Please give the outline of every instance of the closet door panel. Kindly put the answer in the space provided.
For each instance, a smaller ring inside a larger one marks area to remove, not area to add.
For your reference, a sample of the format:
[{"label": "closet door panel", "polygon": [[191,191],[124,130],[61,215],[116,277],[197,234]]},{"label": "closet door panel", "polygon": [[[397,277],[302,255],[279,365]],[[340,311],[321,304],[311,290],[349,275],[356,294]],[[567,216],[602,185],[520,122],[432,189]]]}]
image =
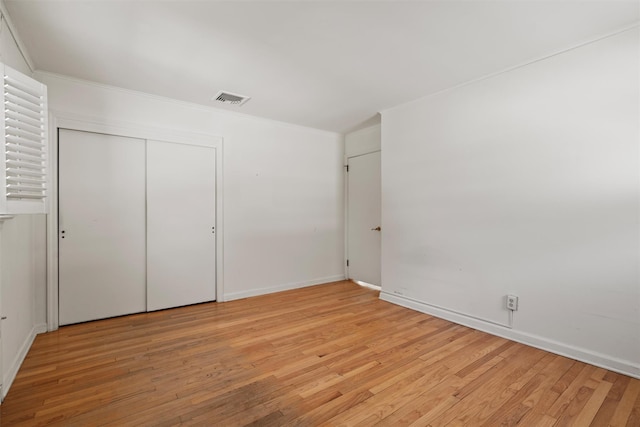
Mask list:
[{"label": "closet door panel", "polygon": [[59,133],[59,320],[62,325],[146,311],[145,209],[145,140],[62,129]]},{"label": "closet door panel", "polygon": [[147,306],[149,311],[215,300],[216,296],[215,216],[216,184],[215,156],[216,152],[214,148],[154,141],[147,141]]}]

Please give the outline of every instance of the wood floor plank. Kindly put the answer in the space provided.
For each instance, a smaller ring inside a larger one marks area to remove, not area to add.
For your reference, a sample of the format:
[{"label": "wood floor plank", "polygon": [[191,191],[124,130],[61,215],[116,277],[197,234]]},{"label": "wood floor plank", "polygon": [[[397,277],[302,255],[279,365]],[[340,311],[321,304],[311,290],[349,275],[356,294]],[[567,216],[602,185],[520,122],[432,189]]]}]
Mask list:
[{"label": "wood floor plank", "polygon": [[[485,422],[485,427],[490,427],[501,420],[517,421],[516,424],[527,425],[533,425],[532,420],[537,418],[544,413],[550,404],[547,405],[545,398],[551,396],[554,402],[558,395],[554,397],[554,393],[549,390],[558,380],[573,365],[573,361],[567,359],[559,356],[553,356],[552,360],[541,370],[521,389],[507,402]],[[529,408],[526,412],[522,406]]]},{"label": "wood floor plank", "polygon": [[619,427],[626,426],[628,420],[633,410],[636,400],[640,398],[640,381],[632,380],[631,381],[620,401],[609,424],[612,427]]},{"label": "wood floor plank", "polygon": [[600,407],[592,423],[593,426],[604,425],[608,425],[626,388],[630,381],[630,378],[622,375],[611,373],[611,375],[605,375],[604,381],[611,382],[612,386],[608,394]]},{"label": "wood floor plank", "polygon": [[580,426],[583,425],[590,425],[610,390],[612,386],[611,383],[602,381],[597,387],[591,397],[581,411],[577,415],[572,425]]},{"label": "wood floor plank", "polygon": [[451,375],[439,384],[432,388],[424,391],[416,398],[415,402],[402,406],[387,417],[381,419],[377,425],[386,425],[390,426],[403,425],[410,425],[415,422],[421,425],[425,425],[455,404],[459,402],[458,398],[454,397],[455,392],[462,386],[474,380],[503,360],[503,359],[497,356],[493,360],[486,361],[484,365],[477,366],[475,370],[469,373],[462,378],[456,375]]},{"label": "wood floor plank", "polygon": [[583,397],[593,391],[584,385],[589,379],[589,378],[596,368],[596,366],[584,365],[582,370],[578,376],[572,381],[547,412],[551,417],[559,419],[565,412],[576,396],[580,393]]},{"label": "wood floor plank", "polygon": [[345,281],[224,303],[209,303],[68,326],[37,336],[0,410],[0,426],[240,426],[319,426],[323,425],[378,426],[455,426],[459,425],[484,426],[640,426],[640,380],[552,354],[382,301],[376,292]]},{"label": "wood floor plank", "polygon": [[635,427],[640,426],[640,395],[639,395],[636,400],[636,401],[628,418],[627,421],[626,427]]}]

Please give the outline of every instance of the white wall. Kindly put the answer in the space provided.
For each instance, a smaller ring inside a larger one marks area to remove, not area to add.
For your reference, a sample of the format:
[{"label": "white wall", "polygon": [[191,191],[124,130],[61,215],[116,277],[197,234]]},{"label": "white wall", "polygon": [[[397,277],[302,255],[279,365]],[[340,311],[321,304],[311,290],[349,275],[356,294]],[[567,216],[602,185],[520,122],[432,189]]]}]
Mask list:
[{"label": "white wall", "polygon": [[[638,29],[634,29],[496,76],[385,111],[382,120],[383,251],[382,260],[383,298],[640,377],[639,184],[639,96]],[[504,296],[511,291],[521,298],[512,330],[492,323],[508,324],[508,312],[504,307]]]},{"label": "white wall", "polygon": [[[19,71],[26,75],[31,76],[32,72],[29,66],[25,60],[11,32],[3,14],[0,12],[2,15],[2,21],[0,25],[0,54],[2,58],[2,62]],[[3,3],[0,8],[4,7]]]},{"label": "white wall", "polygon": [[377,124],[352,132],[345,134],[345,160],[350,157],[356,156],[381,150],[381,125]]},{"label": "white wall", "polygon": [[[3,393],[6,393],[26,354],[36,333],[45,331],[46,308],[46,215],[18,215],[4,223],[0,232],[1,249],[0,262],[0,313],[7,318],[1,323],[2,333],[2,373]],[[29,67],[20,52],[3,18],[0,27],[0,61],[27,75],[32,75]]]},{"label": "white wall", "polygon": [[102,120],[132,123],[144,126],[222,136],[224,141],[224,300],[233,299],[340,279],[344,278],[342,241],[343,235],[342,165],[343,143],[341,135],[227,112],[115,88],[80,81],[44,73],[36,76],[48,86],[49,105],[52,110],[98,118]]}]

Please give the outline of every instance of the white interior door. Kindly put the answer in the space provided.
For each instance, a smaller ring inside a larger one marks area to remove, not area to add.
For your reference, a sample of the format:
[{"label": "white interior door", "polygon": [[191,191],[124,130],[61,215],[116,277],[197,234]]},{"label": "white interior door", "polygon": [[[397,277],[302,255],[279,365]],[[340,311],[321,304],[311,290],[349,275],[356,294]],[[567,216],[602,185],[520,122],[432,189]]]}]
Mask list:
[{"label": "white interior door", "polygon": [[148,311],[216,300],[216,248],[215,244],[216,206],[216,152],[214,148],[153,141],[147,141],[147,299]]},{"label": "white interior door", "polygon": [[348,268],[349,278],[380,286],[381,268],[380,270],[381,253],[381,156],[380,151],[349,158],[348,163],[348,235],[347,239],[349,264]]},{"label": "white interior door", "polygon": [[59,321],[62,325],[139,312],[146,311],[145,212],[145,140],[62,129],[59,133]]}]

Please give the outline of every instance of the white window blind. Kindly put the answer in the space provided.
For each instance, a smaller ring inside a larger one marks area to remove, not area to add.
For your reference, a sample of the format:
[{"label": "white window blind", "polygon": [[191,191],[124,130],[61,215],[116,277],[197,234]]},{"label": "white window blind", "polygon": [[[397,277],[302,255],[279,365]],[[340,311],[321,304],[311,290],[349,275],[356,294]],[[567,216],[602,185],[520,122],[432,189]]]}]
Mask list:
[{"label": "white window blind", "polygon": [[3,155],[0,156],[0,171],[3,171],[0,181],[3,190],[0,195],[0,214],[46,213],[47,209],[48,160],[47,143],[47,105],[46,86],[39,82],[7,66],[0,64],[3,71],[3,90],[2,99],[3,107],[0,119],[4,125],[2,136]]}]

